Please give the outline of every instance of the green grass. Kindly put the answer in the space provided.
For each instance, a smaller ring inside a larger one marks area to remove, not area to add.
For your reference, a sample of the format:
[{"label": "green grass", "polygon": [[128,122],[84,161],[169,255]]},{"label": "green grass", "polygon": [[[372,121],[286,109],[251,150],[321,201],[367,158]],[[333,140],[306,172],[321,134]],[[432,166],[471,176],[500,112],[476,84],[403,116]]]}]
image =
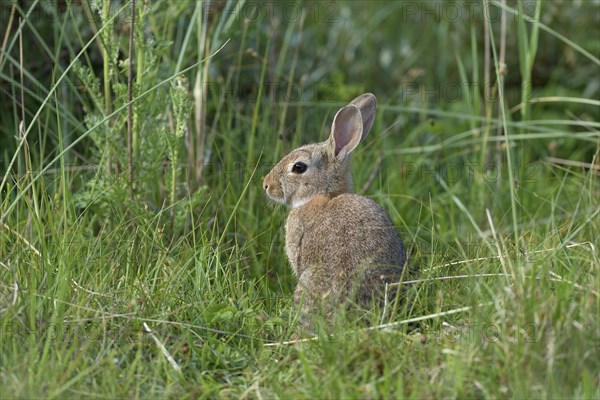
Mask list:
[{"label": "green grass", "polygon": [[[600,9],[591,2],[545,1],[537,11],[530,2],[490,2],[496,18],[486,21],[481,12],[488,2],[472,3],[471,14],[458,20],[444,2],[287,2],[271,13],[249,14],[254,3],[212,2],[207,11],[205,2],[162,2],[136,3],[132,122],[135,179],[130,183],[127,171],[127,70],[130,3],[86,3],[6,2],[1,4],[0,127],[0,397],[4,398],[156,397],[191,398],[600,398],[600,183],[599,174],[600,122],[599,35]],[[388,211],[406,243],[411,263],[421,269],[407,285],[410,299],[385,315],[377,308],[366,316],[371,326],[341,314],[334,333],[298,343],[286,343],[296,331],[297,312],[291,300],[295,280],[284,254],[283,226],[288,210],[267,203],[260,179],[289,149],[324,138],[336,110],[365,90],[376,94],[380,103],[373,131],[355,153],[353,169],[356,190],[376,200]],[[490,97],[485,97],[484,25],[490,29]],[[500,12],[506,8],[507,34],[501,35]],[[292,18],[291,11],[302,9],[305,18]],[[464,11],[468,3],[450,3]]]}]

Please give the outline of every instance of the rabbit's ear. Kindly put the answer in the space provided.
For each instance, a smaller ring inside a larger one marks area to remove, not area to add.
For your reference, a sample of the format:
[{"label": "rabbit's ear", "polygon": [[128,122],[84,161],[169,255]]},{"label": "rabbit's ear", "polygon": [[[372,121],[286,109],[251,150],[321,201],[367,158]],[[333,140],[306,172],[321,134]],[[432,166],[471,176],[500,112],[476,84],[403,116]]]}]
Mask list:
[{"label": "rabbit's ear", "polygon": [[350,104],[356,106],[360,110],[362,118],[363,124],[362,140],[369,132],[373,124],[375,116],[377,103],[376,98],[372,93],[366,93],[359,96],[353,100]]},{"label": "rabbit's ear", "polygon": [[361,113],[357,107],[353,105],[349,105],[339,110],[335,116],[332,127],[329,144],[331,152],[335,158],[344,159],[354,150],[362,138],[363,134],[363,122]]}]

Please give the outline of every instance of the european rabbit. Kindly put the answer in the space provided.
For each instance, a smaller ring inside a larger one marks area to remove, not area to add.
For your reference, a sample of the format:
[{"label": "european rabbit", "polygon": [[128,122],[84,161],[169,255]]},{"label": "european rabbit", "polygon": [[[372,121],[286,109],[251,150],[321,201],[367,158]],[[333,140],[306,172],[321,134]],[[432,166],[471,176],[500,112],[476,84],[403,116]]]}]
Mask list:
[{"label": "european rabbit", "polygon": [[263,186],[269,198],[291,208],[285,227],[286,239],[286,252],[298,282],[293,300],[301,307],[301,321],[306,328],[311,328],[311,317],[321,309],[330,317],[337,308],[346,303],[355,301],[364,306],[383,300],[386,283],[398,282],[407,259],[401,238],[385,211],[373,200],[353,193],[350,163],[351,154],[358,144],[368,133],[373,123],[376,109],[376,97],[369,93],[360,96],[338,111],[334,118],[330,137],[322,143],[305,145],[285,156],[269,173],[264,179]]}]

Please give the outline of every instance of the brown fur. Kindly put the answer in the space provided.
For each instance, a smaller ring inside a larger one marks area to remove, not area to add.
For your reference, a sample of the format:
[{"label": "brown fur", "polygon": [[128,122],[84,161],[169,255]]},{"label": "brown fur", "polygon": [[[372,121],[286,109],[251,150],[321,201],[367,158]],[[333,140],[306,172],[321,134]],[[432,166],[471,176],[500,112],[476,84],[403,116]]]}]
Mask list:
[{"label": "brown fur", "polygon": [[[286,225],[286,252],[298,281],[294,299],[298,305],[302,304],[302,321],[305,327],[310,327],[310,317],[322,308],[329,317],[340,304],[356,301],[367,307],[372,300],[379,301],[383,300],[385,284],[399,281],[406,259],[404,248],[399,235],[385,211],[371,199],[352,193],[352,182],[350,170],[350,154],[371,128],[375,114],[376,100],[372,94],[363,94],[336,114],[329,139],[325,142],[303,146],[286,155],[264,179],[263,185],[267,194],[272,200],[292,207]],[[291,167],[299,160],[308,166],[307,171],[301,174],[292,172]]]}]

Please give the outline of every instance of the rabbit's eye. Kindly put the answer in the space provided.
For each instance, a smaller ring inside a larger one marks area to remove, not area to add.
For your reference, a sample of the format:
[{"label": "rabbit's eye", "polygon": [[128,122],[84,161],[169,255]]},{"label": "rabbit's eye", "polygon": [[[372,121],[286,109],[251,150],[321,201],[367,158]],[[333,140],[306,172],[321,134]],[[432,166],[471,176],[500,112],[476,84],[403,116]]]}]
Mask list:
[{"label": "rabbit's eye", "polygon": [[296,162],[292,167],[292,172],[298,174],[300,174],[305,173],[308,167],[305,163],[301,162]]}]

